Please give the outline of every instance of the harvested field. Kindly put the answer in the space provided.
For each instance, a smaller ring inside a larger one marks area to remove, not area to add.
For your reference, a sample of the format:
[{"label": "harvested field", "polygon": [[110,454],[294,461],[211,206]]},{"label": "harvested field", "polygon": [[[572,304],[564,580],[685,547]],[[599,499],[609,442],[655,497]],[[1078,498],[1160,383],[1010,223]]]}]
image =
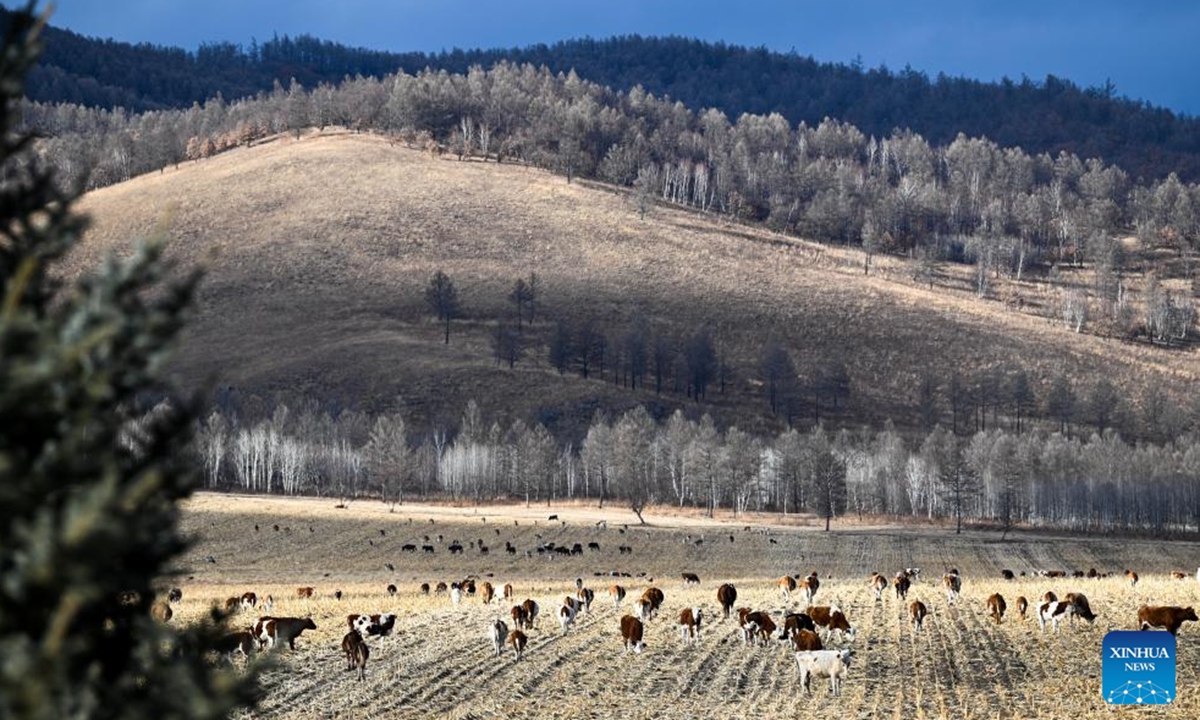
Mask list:
[{"label": "harvested field", "polygon": [[[1074,718],[1109,717],[1100,697],[1101,641],[1109,629],[1134,629],[1139,604],[1191,605],[1200,593],[1194,574],[1200,555],[1197,543],[1020,535],[1000,543],[998,535],[889,528],[859,528],[828,533],[777,524],[775,517],[744,517],[733,522],[648,514],[651,527],[622,526],[634,519],[624,508],[403,506],[392,512],[376,501],[336,510],[331,499],[288,500],[203,494],[189,503],[183,522],[199,541],[185,559],[184,599],[173,622],[188,622],[214,603],[249,590],[275,598],[274,615],[312,615],[318,630],[306,632],[272,677],[275,684],[260,714],[269,718],[354,717],[719,717]],[[814,679],[811,699],[798,689],[795,664],[785,646],[744,647],[736,621],[720,619],[715,589],[724,581],[738,586],[738,605],[769,611],[802,610],[798,596],[787,602],[773,584],[780,575],[814,571],[823,579],[815,602],[840,606],[856,629],[853,664],[839,698],[831,697],[827,681]],[[485,633],[493,619],[507,615],[510,603],[467,597],[455,608],[446,594],[420,594],[419,584],[458,581],[470,573],[501,587],[512,581],[517,599],[534,598],[543,610],[522,660],[495,656]],[[1045,591],[1086,593],[1098,618],[1093,626],[1078,620],[1055,635],[1016,613],[1016,597],[1038,598]],[[340,649],[347,613],[397,613],[394,635],[374,640],[364,684],[347,671]],[[1200,625],[1188,623],[1178,636],[1178,701],[1160,713],[1167,717],[1200,717]],[[922,600],[931,608],[922,633],[911,632],[906,610],[889,589],[878,603],[866,581],[874,570],[889,576],[906,566],[924,569],[908,598]],[[647,624],[643,655],[623,653],[618,620],[652,581],[666,596],[661,615]],[[564,636],[551,615],[579,578],[597,593],[593,606]],[[701,607],[706,619],[696,648],[685,647],[674,622],[683,607]],[[1116,573],[1106,579],[1020,577],[1002,581],[999,571],[1088,570]],[[946,567],[957,567],[964,576],[962,596],[950,606],[937,580]],[[626,602],[618,613],[606,593],[612,571],[628,572]],[[999,626],[986,614],[985,599],[994,591],[1007,597],[1010,612]],[[559,557],[535,552],[538,543],[582,544],[583,554]],[[1139,571],[1142,581],[1131,588],[1120,573],[1127,567]],[[684,588],[681,572],[697,572],[701,586]],[[296,599],[298,585],[317,588],[312,600]],[[446,548],[457,539],[465,552],[452,557]],[[1174,569],[1190,571],[1186,580],[1169,579]],[[235,624],[256,617],[252,612],[233,617]],[[384,589],[390,582],[400,590],[393,599]]]}]

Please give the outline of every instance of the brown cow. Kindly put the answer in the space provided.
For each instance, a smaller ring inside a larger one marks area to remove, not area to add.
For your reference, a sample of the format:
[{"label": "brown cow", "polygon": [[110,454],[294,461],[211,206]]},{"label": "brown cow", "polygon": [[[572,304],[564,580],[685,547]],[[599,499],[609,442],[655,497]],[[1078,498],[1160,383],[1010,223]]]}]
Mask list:
[{"label": "brown cow", "polygon": [[365,680],[365,666],[369,657],[369,649],[361,634],[355,630],[351,630],[343,637],[342,648],[347,660],[347,670],[352,670],[356,668],[360,671],[358,677],[359,681]]},{"label": "brown cow", "polygon": [[790,575],[786,575],[778,579],[776,583],[784,597],[790,600],[792,592],[796,590],[797,586],[796,579]]},{"label": "brown cow", "polygon": [[794,651],[809,651],[824,650],[823,644],[820,638],[814,631],[806,629],[801,629],[790,636]]},{"label": "brown cow", "polygon": [[538,603],[531,599],[526,599],[521,606],[524,609],[526,617],[526,628],[531,630],[534,626],[540,610]]},{"label": "brown cow", "polygon": [[947,601],[952,604],[961,591],[962,580],[957,570],[951,570],[943,575],[942,582],[947,594]]},{"label": "brown cow", "polygon": [[494,596],[494,590],[493,585],[489,582],[485,581],[481,583],[479,590],[480,598],[483,604],[490,604]]},{"label": "brown cow", "polygon": [[[515,628],[519,629],[528,625],[528,616],[525,608],[521,605],[514,605],[511,609],[510,614]],[[505,640],[507,637],[506,633]]]},{"label": "brown cow", "polygon": [[911,585],[911,580],[908,574],[904,571],[897,573],[893,581],[893,586],[897,600],[905,600]]},{"label": "brown cow", "polygon": [[252,627],[252,633],[261,646],[271,649],[286,641],[290,649],[295,650],[295,641],[305,629],[317,630],[317,627],[311,618],[279,617],[281,618],[263,617],[257,620]]},{"label": "brown cow", "polygon": [[1081,593],[1072,592],[1065,595],[1065,601],[1073,606],[1071,621],[1073,622],[1074,616],[1077,616],[1092,624],[1097,617],[1092,611],[1087,597]]},{"label": "brown cow", "polygon": [[1018,612],[1022,621],[1026,620],[1026,615],[1028,607],[1028,600],[1023,596],[1018,596],[1016,603]]},{"label": "brown cow", "polygon": [[816,627],[811,617],[804,613],[786,613],[777,639],[783,641],[793,636],[798,632],[802,630],[816,631]]},{"label": "brown cow", "polygon": [[752,641],[756,636],[764,646],[774,634],[777,628],[773,620],[767,612],[761,611],[747,612],[742,623],[744,629],[749,635]]},{"label": "brown cow", "polygon": [[170,621],[174,613],[167,602],[160,601],[153,604],[150,609],[151,615],[156,619],[164,624]]},{"label": "brown cow", "polygon": [[626,591],[624,587],[617,584],[615,584],[609,587],[608,593],[613,600],[615,609],[619,611],[621,602],[623,601],[626,595]]},{"label": "brown cow", "polygon": [[918,600],[914,600],[910,605],[909,612],[914,633],[920,631],[923,626],[923,622],[928,613],[927,608],[924,603]]},{"label": "brown cow", "polygon": [[718,587],[717,597],[725,618],[728,619],[734,604],[737,598],[737,591],[734,585],[726,583]]},{"label": "brown cow", "polygon": [[874,572],[870,578],[868,584],[875,593],[875,600],[879,603],[882,599],[882,595],[888,584],[886,578],[878,572]]},{"label": "brown cow", "polygon": [[641,620],[631,615],[625,615],[621,618],[620,627],[624,645],[626,652],[642,653],[644,647],[643,638],[644,626]]},{"label": "brown cow", "polygon": [[1172,579],[1177,580],[1183,580],[1188,579],[1189,576],[1185,573],[1181,571],[1176,570],[1171,572]]},{"label": "brown cow", "polygon": [[998,593],[993,593],[986,601],[987,608],[991,617],[995,620],[997,624],[1001,623],[1007,608],[1006,602],[1002,595]]},{"label": "brown cow", "polygon": [[508,643],[513,649],[515,660],[521,660],[524,650],[527,644],[527,637],[521,630],[517,629],[510,632],[508,638]]},{"label": "brown cow", "polygon": [[214,649],[224,657],[232,664],[234,655],[240,652],[244,657],[248,658],[255,651],[257,644],[251,630],[246,630],[225,635],[215,643]]},{"label": "brown cow", "polygon": [[515,594],[514,589],[511,583],[506,583],[503,587],[502,597],[507,601],[511,601]]},{"label": "brown cow", "polygon": [[237,597],[229,597],[224,603],[224,608],[227,613],[232,613],[237,612],[240,608],[240,599]]},{"label": "brown cow", "polygon": [[1198,621],[1197,615],[1193,607],[1163,606],[1155,606],[1143,605],[1138,610],[1138,619],[1141,630],[1147,630],[1152,627],[1164,628],[1173,635],[1177,635],[1184,621]]},{"label": "brown cow", "polygon": [[296,593],[297,597],[300,599],[310,599],[314,596],[315,588],[311,587],[298,587]]},{"label": "brown cow", "polygon": [[1001,572],[1002,578],[1006,580],[1011,581],[1015,580],[1015,575],[1012,570],[1008,569],[1003,569]]},{"label": "brown cow", "polygon": [[685,644],[695,645],[698,640],[702,622],[702,611],[698,608],[686,608],[680,613],[679,620],[679,624],[682,638]]}]

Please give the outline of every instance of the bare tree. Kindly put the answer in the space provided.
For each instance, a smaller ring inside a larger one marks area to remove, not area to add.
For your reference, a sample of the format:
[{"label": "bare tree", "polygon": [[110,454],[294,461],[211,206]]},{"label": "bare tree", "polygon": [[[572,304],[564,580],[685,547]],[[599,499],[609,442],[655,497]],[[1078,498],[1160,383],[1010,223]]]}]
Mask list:
[{"label": "bare tree", "polygon": [[426,302],[435,315],[444,325],[444,343],[448,345],[451,320],[460,315],[461,309],[457,291],[453,282],[442,270],[438,270],[432,277],[425,293]]}]

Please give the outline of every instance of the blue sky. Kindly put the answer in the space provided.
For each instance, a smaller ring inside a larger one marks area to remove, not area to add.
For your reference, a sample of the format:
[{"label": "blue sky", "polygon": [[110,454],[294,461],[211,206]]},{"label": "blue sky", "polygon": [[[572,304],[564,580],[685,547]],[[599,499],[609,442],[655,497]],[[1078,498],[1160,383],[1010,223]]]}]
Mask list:
[{"label": "blue sky", "polygon": [[1112,79],[1119,93],[1195,115],[1200,114],[1200,2],[1116,0],[1003,0],[931,0],[923,3],[892,0],[743,0],[720,2],[709,0],[423,0],[58,0],[52,23],[87,35],[192,48],[207,40],[245,43],[277,34],[309,34],[350,45],[389,50],[426,50],[523,45],[584,36],[605,37],[616,34],[682,35],[813,55],[817,60],[847,62],[859,55],[868,66],[913,67],[933,75],[938,72],[994,80],[1003,76],[1042,79],[1048,72],[1089,87]]}]

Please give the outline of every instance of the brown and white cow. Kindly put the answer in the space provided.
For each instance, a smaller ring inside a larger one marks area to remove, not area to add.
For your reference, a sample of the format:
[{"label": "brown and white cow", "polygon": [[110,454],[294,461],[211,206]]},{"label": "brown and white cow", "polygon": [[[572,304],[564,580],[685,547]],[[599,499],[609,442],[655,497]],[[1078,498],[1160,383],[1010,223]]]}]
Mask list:
[{"label": "brown and white cow", "polygon": [[1001,623],[1007,608],[1006,602],[1002,595],[998,593],[994,593],[987,599],[986,604],[989,615],[995,620],[997,624]]},{"label": "brown and white cow", "polygon": [[798,583],[798,588],[803,596],[806,605],[811,605],[820,586],[820,582],[816,572],[814,570],[810,575],[802,579]]},{"label": "brown and white cow", "polygon": [[869,587],[875,592],[875,600],[878,602],[882,601],[882,594],[887,587],[888,583],[885,577],[876,571],[872,575],[868,582]]},{"label": "brown and white cow", "polygon": [[961,591],[961,586],[962,582],[961,575],[955,570],[951,570],[943,575],[942,582],[947,594],[947,602],[952,604]]},{"label": "brown and white cow", "polygon": [[665,598],[663,592],[659,589],[655,587],[649,587],[643,592],[641,600],[649,601],[650,605],[650,618],[655,617]]},{"label": "brown and white cow", "polygon": [[219,639],[213,649],[232,664],[234,654],[241,653],[246,659],[255,651],[258,645],[250,629],[228,634]]},{"label": "brown and white cow", "polygon": [[684,586],[699,585],[701,580],[697,574],[689,572],[683,572],[682,577]]},{"label": "brown and white cow", "polygon": [[352,629],[343,637],[342,648],[347,660],[347,670],[358,669],[359,673],[358,677],[359,681],[365,680],[365,668],[369,655],[369,649],[361,634],[357,631]]},{"label": "brown and white cow", "polygon": [[745,614],[742,621],[743,632],[752,640],[758,639],[764,646],[775,635],[777,628],[776,624],[766,611],[753,611]]},{"label": "brown and white cow", "polygon": [[621,602],[623,601],[626,595],[626,589],[622,586],[618,584],[612,584],[608,590],[608,593],[614,602],[614,608],[619,611]]},{"label": "brown and white cow", "polygon": [[731,611],[737,599],[737,591],[734,585],[726,583],[720,586],[717,591],[717,598],[722,610],[724,617],[728,619]]},{"label": "brown and white cow", "polygon": [[595,594],[592,589],[584,587],[577,590],[576,597],[580,604],[583,611],[590,613],[590,606],[594,600]]},{"label": "brown and white cow", "polygon": [[1017,610],[1022,621],[1026,620],[1026,615],[1028,608],[1028,600],[1023,596],[1017,596],[1016,603]]},{"label": "brown and white cow", "polygon": [[812,619],[816,626],[824,628],[830,637],[836,630],[840,636],[847,637],[852,641],[856,634],[856,630],[850,625],[846,616],[837,606],[808,606],[806,612]]},{"label": "brown and white cow", "polygon": [[694,645],[698,640],[701,628],[702,620],[702,611],[698,608],[685,608],[680,614],[678,623],[680,627],[682,639],[685,645]]},{"label": "brown and white cow", "polygon": [[383,637],[390,635],[393,631],[397,615],[390,613],[382,614],[351,614],[347,616],[348,627],[366,637],[376,636]]},{"label": "brown and white cow", "polygon": [[511,618],[514,624],[514,627],[518,629],[525,627],[529,624],[526,609],[521,605],[514,605],[511,609]]},{"label": "brown and white cow", "polygon": [[257,607],[258,601],[257,595],[253,592],[245,592],[240,599],[240,608],[243,610],[251,610]]},{"label": "brown and white cow", "polygon": [[919,600],[914,600],[909,607],[909,613],[914,633],[922,629],[924,620],[928,613],[927,608],[924,603]]},{"label": "brown and white cow", "polygon": [[776,584],[785,598],[790,600],[792,592],[796,590],[797,586],[796,579],[790,575],[785,575],[777,580]]},{"label": "brown and white cow", "polygon": [[494,586],[489,582],[485,581],[480,584],[479,591],[480,599],[483,604],[490,604],[494,596]]},{"label": "brown and white cow", "polygon": [[1044,603],[1054,602],[1059,599],[1057,595],[1052,591],[1046,591],[1041,598],[1041,602]]},{"label": "brown and white cow", "polygon": [[779,634],[776,636],[779,641],[786,641],[802,630],[807,630],[815,632],[816,626],[811,617],[804,613],[787,613],[784,617]]},{"label": "brown and white cow", "polygon": [[279,617],[260,617],[252,627],[252,633],[261,646],[271,649],[285,642],[291,650],[295,650],[295,641],[305,629],[317,630],[317,627],[311,618]]},{"label": "brown and white cow", "polygon": [[488,627],[488,636],[492,643],[494,648],[495,654],[498,657],[502,655],[505,642],[508,637],[509,633],[507,625],[502,619],[497,619]]},{"label": "brown and white cow", "polygon": [[1050,602],[1043,602],[1038,608],[1038,618],[1041,631],[1045,632],[1046,623],[1052,623],[1055,634],[1060,632],[1060,621],[1074,613],[1074,607],[1071,603],[1063,601],[1052,601]]},{"label": "brown and white cow", "polygon": [[569,626],[574,623],[578,610],[579,605],[577,605],[578,601],[568,596],[558,610],[557,617],[563,634],[566,634]]},{"label": "brown and white cow", "polygon": [[1074,622],[1074,617],[1078,617],[1086,621],[1090,624],[1094,622],[1096,616],[1092,611],[1087,597],[1081,593],[1072,592],[1065,595],[1065,601],[1073,606],[1071,621]]},{"label": "brown and white cow", "polygon": [[634,607],[637,617],[644,623],[648,623],[653,614],[653,603],[648,599],[643,596],[636,601]]},{"label": "brown and white cow", "polygon": [[644,629],[643,622],[638,618],[631,615],[624,615],[621,619],[620,624],[621,634],[626,652],[642,653],[644,647],[643,639]]},{"label": "brown and white cow", "polygon": [[527,637],[521,630],[517,629],[511,631],[508,636],[508,643],[513,651],[515,659],[519,661],[522,657],[527,644]]},{"label": "brown and white cow", "polygon": [[527,629],[532,629],[535,625],[540,609],[540,608],[537,602],[531,599],[527,599],[521,604],[526,616]]},{"label": "brown and white cow", "polygon": [[1124,573],[1129,585],[1131,588],[1136,586],[1139,580],[1139,576],[1136,572],[1127,569]]},{"label": "brown and white cow", "polygon": [[897,600],[905,600],[911,585],[911,580],[905,571],[898,572],[893,580],[893,586]]},{"label": "brown and white cow", "polygon": [[1177,634],[1184,621],[1198,621],[1197,615],[1193,607],[1163,606],[1156,606],[1142,605],[1138,610],[1138,621],[1141,630],[1147,630],[1152,627],[1164,628],[1173,635]]}]

